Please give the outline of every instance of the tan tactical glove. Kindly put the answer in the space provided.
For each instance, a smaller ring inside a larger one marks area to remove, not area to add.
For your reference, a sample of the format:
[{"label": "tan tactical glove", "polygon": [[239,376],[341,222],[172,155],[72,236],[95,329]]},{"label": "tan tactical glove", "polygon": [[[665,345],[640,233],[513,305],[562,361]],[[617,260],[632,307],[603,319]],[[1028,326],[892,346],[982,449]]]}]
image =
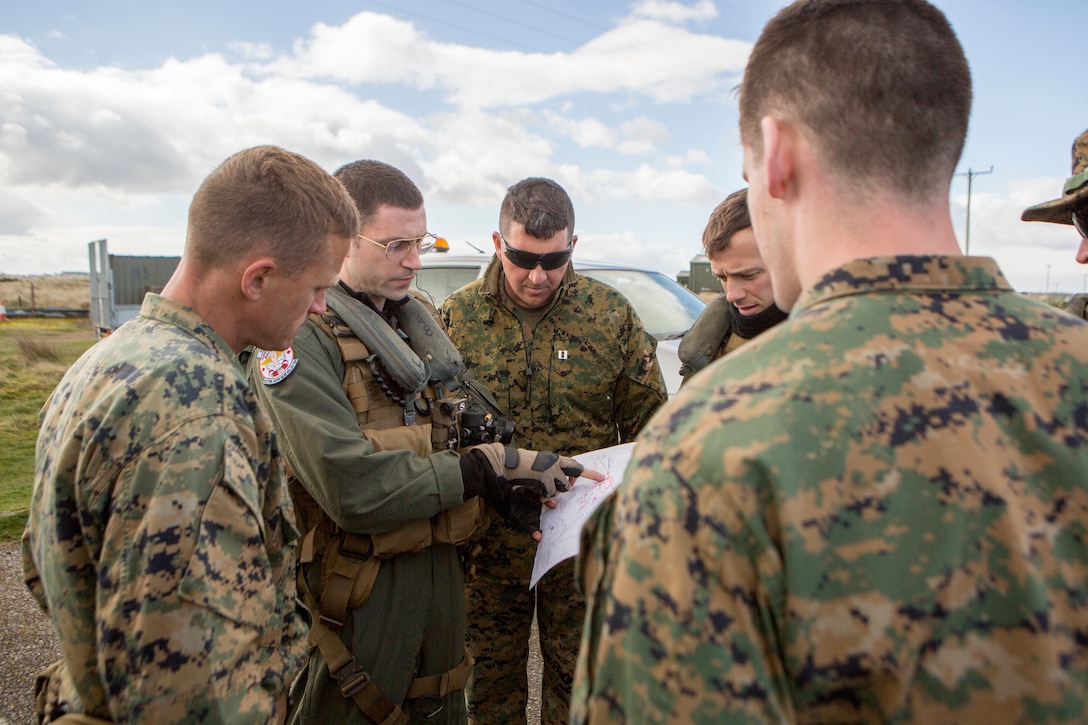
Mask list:
[{"label": "tan tactical glove", "polygon": [[461,465],[465,499],[480,495],[513,528],[531,533],[538,531],[542,497],[552,498],[556,493],[569,490],[569,479],[583,474],[583,467],[571,458],[561,457],[551,452],[540,452],[504,447],[500,442],[471,447],[461,458]]}]

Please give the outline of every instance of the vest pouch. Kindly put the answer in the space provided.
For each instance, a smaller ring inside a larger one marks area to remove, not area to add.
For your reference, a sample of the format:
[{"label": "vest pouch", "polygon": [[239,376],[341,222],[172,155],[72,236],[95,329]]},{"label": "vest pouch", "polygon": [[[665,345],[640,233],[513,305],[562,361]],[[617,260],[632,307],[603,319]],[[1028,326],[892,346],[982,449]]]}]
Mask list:
[{"label": "vest pouch", "polygon": [[376,452],[382,451],[410,450],[421,456],[428,456],[433,452],[431,438],[431,423],[425,423],[416,425],[377,429],[367,429],[363,431],[363,436],[373,445]]},{"label": "vest pouch", "polygon": [[[322,568],[321,578],[323,590],[321,599],[323,604],[327,600],[337,601],[343,606],[343,588],[350,586],[345,609],[349,611],[363,605],[370,596],[381,562],[373,553],[364,559],[341,552],[343,542],[338,538],[332,538],[326,548],[321,564]],[[368,537],[364,535],[355,535],[345,534],[344,537],[357,537],[356,541],[365,541]],[[350,567],[348,561],[340,561],[341,558],[350,559]],[[322,615],[327,614],[322,607]]]},{"label": "vest pouch", "polygon": [[458,506],[441,512],[432,519],[433,525],[433,539],[435,543],[460,544],[465,543],[476,534],[481,532],[489,525],[490,521],[488,510],[479,497],[473,497],[468,501]]},{"label": "vest pouch", "polygon": [[432,532],[431,521],[422,519],[410,522],[393,531],[371,535],[373,546],[374,557],[387,558],[395,555],[420,551],[432,545]]}]

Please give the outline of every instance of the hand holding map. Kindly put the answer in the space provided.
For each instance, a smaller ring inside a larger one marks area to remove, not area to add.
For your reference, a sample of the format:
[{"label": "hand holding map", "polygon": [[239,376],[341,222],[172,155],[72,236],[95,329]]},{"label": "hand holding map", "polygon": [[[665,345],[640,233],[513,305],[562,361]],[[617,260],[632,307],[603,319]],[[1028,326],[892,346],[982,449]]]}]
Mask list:
[{"label": "hand holding map", "polygon": [[538,546],[531,578],[530,587],[534,586],[544,574],[558,563],[577,555],[582,524],[605,497],[621,482],[634,447],[634,442],[589,452],[573,457],[588,470],[594,470],[604,474],[604,481],[595,481],[582,477],[577,480],[570,491],[555,498],[556,507],[543,509],[540,522],[542,538]]}]

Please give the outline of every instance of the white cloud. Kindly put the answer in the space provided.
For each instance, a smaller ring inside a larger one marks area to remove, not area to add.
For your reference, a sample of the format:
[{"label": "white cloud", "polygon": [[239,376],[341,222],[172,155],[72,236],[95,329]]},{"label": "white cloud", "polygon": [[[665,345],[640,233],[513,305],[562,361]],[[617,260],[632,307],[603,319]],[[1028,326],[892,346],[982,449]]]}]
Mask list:
[{"label": "white cloud", "polygon": [[699,0],[693,5],[686,5],[682,3],[668,0],[640,0],[631,11],[633,16],[648,18],[674,23],[683,23],[695,20],[708,20],[717,17],[717,8],[712,0]]},{"label": "white cloud", "polygon": [[704,151],[700,149],[688,149],[684,155],[680,156],[670,156],[666,157],[665,162],[668,166],[675,168],[698,165],[701,166],[710,165],[712,161],[709,155]]},{"label": "white cloud", "polygon": [[[979,192],[975,187],[971,195],[970,255],[995,257],[1014,289],[1028,291],[1044,291],[1049,283],[1049,291],[1081,291],[1083,277],[1088,268],[1076,264],[1074,256],[1080,239],[1071,225],[1065,225],[1020,221],[1020,214],[1027,206],[1056,197],[1065,177],[1015,180],[992,191]],[[961,249],[965,246],[966,228],[966,189],[952,195],[952,218]]]},{"label": "white cloud", "polygon": [[[287,53],[277,55],[269,43],[230,43],[229,53],[170,59],[158,67],[134,70],[114,66],[79,70],[60,67],[25,40],[0,34],[0,234],[9,249],[0,263],[38,270],[80,268],[87,240],[108,237],[114,254],[178,254],[183,239],[185,208],[199,181],[220,161],[243,147],[272,142],[309,156],[330,170],[357,158],[379,158],[397,166],[418,182],[435,209],[465,208],[475,216],[467,223],[455,213],[441,223],[475,229],[481,212],[490,224],[508,185],[531,174],[556,178],[582,206],[668,200],[697,205],[716,202],[721,195],[711,180],[689,167],[709,165],[705,152],[670,150],[675,134],[661,114],[668,104],[713,96],[740,74],[751,44],[691,32],[655,20],[631,19],[566,54],[507,52],[436,42],[405,21],[364,11],[339,26],[318,24]],[[571,161],[560,150],[569,146],[590,151]],[[62,250],[36,255],[28,251],[51,244]],[[636,167],[625,158],[633,155],[644,157]]]},{"label": "white cloud", "polygon": [[39,206],[23,195],[0,189],[0,235],[15,235],[28,233],[34,223],[44,219],[43,211]]},{"label": "white cloud", "polygon": [[404,83],[418,90],[438,90],[453,104],[462,108],[499,108],[544,102],[580,93],[626,93],[660,102],[676,102],[719,92],[740,77],[752,44],[710,35],[697,34],[653,20],[633,20],[603,34],[570,53],[529,53],[493,50],[436,42],[409,23],[372,12],[361,12],[341,26],[316,25],[306,39],[296,42],[293,57],[277,59],[263,67],[254,67],[255,72],[319,79],[335,79],[356,85]]},{"label": "white cloud", "polygon": [[682,169],[670,168],[660,169],[646,163],[631,172],[622,172],[601,169],[590,172],[589,177],[601,198],[608,199],[642,199],[648,201],[676,201],[686,203],[698,203],[717,199],[721,196],[719,191],[706,177]]},{"label": "white cloud", "polygon": [[275,55],[274,51],[271,45],[267,43],[256,43],[240,41],[231,41],[226,46],[234,53],[241,57],[259,61],[268,61],[273,59]]},{"label": "white cloud", "polygon": [[653,152],[661,145],[667,143],[670,139],[669,129],[661,122],[643,116],[620,123],[619,129],[624,138],[623,142],[618,145],[617,150],[621,153],[632,155],[639,154],[647,154]]},{"label": "white cloud", "polygon": [[598,147],[611,149],[616,147],[620,135],[615,130],[596,118],[575,119],[564,113],[557,113],[546,109],[544,116],[550,128],[559,135],[568,138],[581,148]]}]

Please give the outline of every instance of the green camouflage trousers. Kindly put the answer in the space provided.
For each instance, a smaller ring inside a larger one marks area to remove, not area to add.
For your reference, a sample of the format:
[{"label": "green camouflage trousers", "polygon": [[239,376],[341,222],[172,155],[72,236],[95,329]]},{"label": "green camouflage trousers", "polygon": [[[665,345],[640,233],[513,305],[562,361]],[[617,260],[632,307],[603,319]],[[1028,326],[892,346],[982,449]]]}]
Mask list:
[{"label": "green camouflage trousers", "polygon": [[578,653],[585,611],[585,601],[573,588],[573,558],[557,566],[542,579],[533,591],[523,584],[499,584],[482,577],[467,586],[467,647],[475,659],[472,675],[466,690],[470,720],[479,725],[525,722],[528,684],[527,669],[528,649],[535,603],[543,660],[541,725],[564,725],[568,724],[572,677]]}]

